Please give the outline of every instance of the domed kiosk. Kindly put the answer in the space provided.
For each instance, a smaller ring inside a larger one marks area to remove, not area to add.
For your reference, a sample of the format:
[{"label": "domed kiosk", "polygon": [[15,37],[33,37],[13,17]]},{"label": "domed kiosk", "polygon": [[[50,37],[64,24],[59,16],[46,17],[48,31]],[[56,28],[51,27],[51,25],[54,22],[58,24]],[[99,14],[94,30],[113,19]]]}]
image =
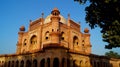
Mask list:
[{"label": "domed kiosk", "polygon": [[[44,24],[49,23],[51,22],[52,12],[58,11],[60,13],[58,9],[56,8],[54,8],[50,15],[48,15],[45,19]],[[68,24],[67,23],[66,19],[61,15],[59,13],[58,15],[60,18],[60,22],[64,24]]]}]

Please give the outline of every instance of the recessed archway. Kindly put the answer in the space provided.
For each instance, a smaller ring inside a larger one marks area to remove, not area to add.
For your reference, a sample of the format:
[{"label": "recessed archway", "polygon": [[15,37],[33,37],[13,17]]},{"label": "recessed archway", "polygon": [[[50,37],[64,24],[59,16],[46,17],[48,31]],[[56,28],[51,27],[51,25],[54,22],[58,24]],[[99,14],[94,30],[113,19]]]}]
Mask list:
[{"label": "recessed archway", "polygon": [[70,59],[67,59],[67,67],[70,67]]},{"label": "recessed archway", "polygon": [[37,67],[37,60],[35,58],[33,61],[33,67]]},{"label": "recessed archway", "polygon": [[47,58],[47,67],[50,67],[50,58]]},{"label": "recessed archway", "polygon": [[26,67],[31,67],[31,62],[32,61],[28,60],[26,62]]},{"label": "recessed archway", "polygon": [[22,60],[20,64],[20,67],[24,67],[24,61]]},{"label": "recessed archway", "polygon": [[65,58],[62,58],[62,67],[65,67]]},{"label": "recessed archway", "polygon": [[54,58],[53,63],[53,67],[59,67],[59,59],[58,58]]},{"label": "recessed archway", "polygon": [[49,36],[49,32],[48,30],[45,34],[45,40],[49,40],[50,39]]},{"label": "recessed archway", "polygon": [[37,44],[37,36],[35,35],[33,35],[30,40],[31,45],[33,45]]},{"label": "recessed archway", "polygon": [[40,63],[40,67],[45,67],[45,59],[42,59]]},{"label": "recessed archway", "polygon": [[14,67],[14,61],[12,61],[12,63],[11,67]]},{"label": "recessed archway", "polygon": [[77,36],[74,36],[73,39],[73,44],[74,46],[79,44],[79,41]]},{"label": "recessed archway", "polygon": [[17,59],[15,67],[18,67],[19,65],[19,61]]},{"label": "recessed archway", "polygon": [[11,63],[10,65],[11,62],[9,60],[8,65],[8,67],[10,67]]},{"label": "recessed archway", "polygon": [[61,40],[65,40],[65,35],[63,31],[61,34]]}]

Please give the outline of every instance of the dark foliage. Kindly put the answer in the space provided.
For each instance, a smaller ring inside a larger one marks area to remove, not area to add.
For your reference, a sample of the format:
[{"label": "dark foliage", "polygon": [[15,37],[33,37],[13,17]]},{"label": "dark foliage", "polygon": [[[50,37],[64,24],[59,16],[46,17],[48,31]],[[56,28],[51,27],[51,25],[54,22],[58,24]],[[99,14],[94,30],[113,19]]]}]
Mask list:
[{"label": "dark foliage", "polygon": [[105,56],[107,56],[113,58],[115,58],[120,59],[120,55],[118,53],[111,51],[107,52],[106,51]]},{"label": "dark foliage", "polygon": [[90,3],[90,5],[86,7],[85,12],[86,10],[86,21],[92,29],[96,27],[100,27],[101,28],[101,32],[103,36],[103,41],[107,42],[108,43],[105,47],[105,48],[110,49],[117,47],[120,47],[120,0],[73,0],[78,2],[81,3],[86,3],[86,1],[89,1]]}]

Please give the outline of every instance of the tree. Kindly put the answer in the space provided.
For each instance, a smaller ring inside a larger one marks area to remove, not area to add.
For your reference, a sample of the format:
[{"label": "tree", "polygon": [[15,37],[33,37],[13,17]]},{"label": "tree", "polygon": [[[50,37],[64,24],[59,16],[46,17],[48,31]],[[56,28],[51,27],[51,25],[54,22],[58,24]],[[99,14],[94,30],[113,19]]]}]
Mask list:
[{"label": "tree", "polygon": [[107,52],[106,51],[105,56],[107,56],[113,58],[115,58],[120,59],[120,55],[118,53],[111,51]]},{"label": "tree", "polygon": [[88,23],[91,28],[94,29],[95,27],[99,27],[101,28],[101,32],[103,37],[103,41],[108,43],[109,44],[105,45],[105,48],[110,49],[117,47],[120,47],[120,0],[73,0],[78,2],[81,3],[86,3],[86,1],[89,1],[90,3],[90,5],[85,8],[86,14],[86,18],[85,18],[87,23]]}]

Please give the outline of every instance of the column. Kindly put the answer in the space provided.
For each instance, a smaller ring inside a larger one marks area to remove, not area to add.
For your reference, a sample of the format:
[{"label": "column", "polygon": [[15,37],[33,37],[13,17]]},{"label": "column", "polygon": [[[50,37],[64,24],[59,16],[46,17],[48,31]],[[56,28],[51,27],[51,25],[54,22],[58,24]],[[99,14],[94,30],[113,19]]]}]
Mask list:
[{"label": "column", "polygon": [[53,58],[50,58],[50,67],[53,67]]}]

